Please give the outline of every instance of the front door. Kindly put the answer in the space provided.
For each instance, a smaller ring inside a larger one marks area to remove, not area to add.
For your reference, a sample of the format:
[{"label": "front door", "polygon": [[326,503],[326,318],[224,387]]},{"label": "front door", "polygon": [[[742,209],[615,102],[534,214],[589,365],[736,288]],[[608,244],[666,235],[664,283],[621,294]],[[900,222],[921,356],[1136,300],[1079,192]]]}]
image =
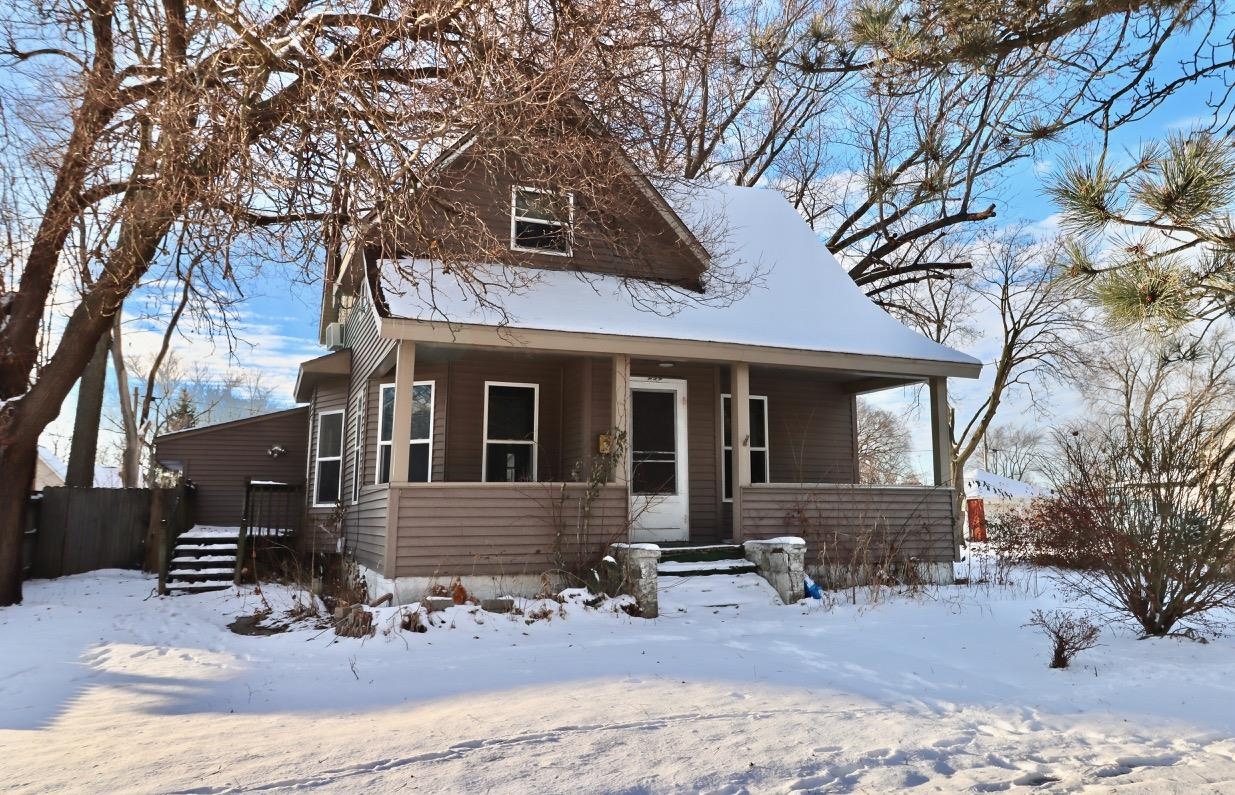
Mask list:
[{"label": "front door", "polygon": [[687,398],[686,382],[679,379],[631,378],[630,472],[632,540],[638,542],[688,541]]}]

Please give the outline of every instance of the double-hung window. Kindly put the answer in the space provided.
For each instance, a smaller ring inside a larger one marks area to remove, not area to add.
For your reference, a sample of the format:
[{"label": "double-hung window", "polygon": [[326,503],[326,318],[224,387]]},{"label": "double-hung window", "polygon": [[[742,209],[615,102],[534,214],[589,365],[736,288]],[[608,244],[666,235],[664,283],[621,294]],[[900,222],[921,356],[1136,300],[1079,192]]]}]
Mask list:
[{"label": "double-hung window", "polygon": [[319,412],[316,445],[316,465],[314,487],[314,506],[334,506],[341,498],[343,448],[344,434],[344,410]]},{"label": "double-hung window", "polygon": [[483,455],[483,478],[485,482],[520,482],[537,480],[538,384],[485,382],[484,446]]},{"label": "double-hung window", "polygon": [[[769,479],[768,418],[766,396],[753,396],[749,397],[749,412],[751,475],[752,483],[768,483]],[[723,488],[723,499],[731,502],[733,494],[733,448],[731,434],[731,395],[722,394]]]},{"label": "double-hung window", "polygon": [[[435,381],[426,381],[413,384],[408,482],[431,482]],[[378,443],[376,484],[390,483],[395,402],[395,384],[385,384],[380,387]]]},{"label": "double-hung window", "polygon": [[570,256],[573,218],[573,193],[557,193],[533,188],[519,187],[513,190],[511,222],[511,248],[515,250],[566,256]]}]

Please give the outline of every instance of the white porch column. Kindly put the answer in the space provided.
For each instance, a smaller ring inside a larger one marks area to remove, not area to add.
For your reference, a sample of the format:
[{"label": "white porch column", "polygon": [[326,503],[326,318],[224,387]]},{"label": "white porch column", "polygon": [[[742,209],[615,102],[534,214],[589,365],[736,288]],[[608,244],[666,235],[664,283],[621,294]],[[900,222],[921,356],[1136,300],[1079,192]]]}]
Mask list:
[{"label": "white porch column", "polygon": [[415,361],[415,343],[408,340],[401,340],[398,344],[395,377],[394,417],[392,431],[390,484],[394,485],[409,483],[410,442]]},{"label": "white porch column", "polygon": [[744,537],[741,520],[743,490],[751,484],[751,476],[749,406],[749,367],[747,363],[735,362],[730,365],[730,429],[733,452],[731,479],[732,483],[732,543],[743,543]]},{"label": "white porch column", "polygon": [[630,470],[629,462],[630,434],[630,356],[625,354],[615,354],[613,358],[612,433],[626,435],[614,460],[613,481],[619,485],[628,485]]}]

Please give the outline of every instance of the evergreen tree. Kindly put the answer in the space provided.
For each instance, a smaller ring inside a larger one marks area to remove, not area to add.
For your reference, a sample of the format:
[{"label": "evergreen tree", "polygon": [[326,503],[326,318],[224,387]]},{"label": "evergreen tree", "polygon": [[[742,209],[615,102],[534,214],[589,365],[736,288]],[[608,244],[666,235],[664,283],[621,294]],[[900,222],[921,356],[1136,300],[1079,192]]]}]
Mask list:
[{"label": "evergreen tree", "polygon": [[185,430],[196,426],[198,420],[197,409],[187,389],[182,387],[179,391],[176,402],[164,419],[164,431],[171,432]]},{"label": "evergreen tree", "polygon": [[1143,147],[1131,165],[1121,170],[1111,165],[1106,154],[1095,161],[1070,163],[1055,179],[1049,191],[1062,209],[1062,224],[1070,236],[1065,249],[1065,273],[1082,282],[1115,324],[1169,331],[1196,321],[1210,322],[1235,312],[1235,228],[1231,216],[1235,205],[1235,149],[1227,137],[1195,132]]}]

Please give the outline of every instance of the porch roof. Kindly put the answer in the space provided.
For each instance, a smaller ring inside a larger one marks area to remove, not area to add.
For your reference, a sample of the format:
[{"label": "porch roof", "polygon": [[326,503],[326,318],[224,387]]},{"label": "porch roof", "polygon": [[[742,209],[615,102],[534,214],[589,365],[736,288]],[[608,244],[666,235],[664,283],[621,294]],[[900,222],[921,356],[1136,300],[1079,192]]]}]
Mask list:
[{"label": "porch roof", "polygon": [[300,364],[294,389],[294,397],[297,402],[305,403],[312,399],[313,388],[325,379],[349,376],[351,371],[351,350],[346,348],[307,361]]},{"label": "porch roof", "polygon": [[[382,261],[382,293],[389,317],[382,323],[385,336],[433,340],[445,333],[462,342],[466,329],[536,332],[616,338],[614,350],[635,352],[628,347],[631,338],[664,343],[656,352],[665,356],[675,356],[674,342],[696,343],[700,357],[719,347],[802,353],[802,365],[847,366],[872,372],[977,377],[981,366],[977,359],[940,344],[901,324],[867,297],[788,202],[777,193],[763,189],[722,186],[697,189],[678,211],[693,231],[722,254],[714,258],[704,293],[630,279],[587,273],[480,265],[470,269],[468,285],[429,260]],[[418,280],[410,284],[399,271],[416,273]]]}]

